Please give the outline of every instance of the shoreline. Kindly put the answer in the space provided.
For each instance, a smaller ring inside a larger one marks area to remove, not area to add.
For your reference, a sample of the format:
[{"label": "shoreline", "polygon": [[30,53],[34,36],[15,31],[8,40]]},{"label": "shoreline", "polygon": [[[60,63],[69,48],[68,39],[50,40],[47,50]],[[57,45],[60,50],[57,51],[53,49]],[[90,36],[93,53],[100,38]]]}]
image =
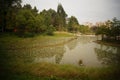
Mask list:
[{"label": "shoreline", "polygon": [[94,41],[95,43],[107,45],[112,46],[120,47],[120,43],[110,42],[103,41],[99,40]]},{"label": "shoreline", "polygon": [[76,37],[71,37],[71,38],[67,40],[63,40],[62,42],[51,44],[46,45],[42,46],[37,46],[25,47],[16,48],[12,48],[10,47],[5,50],[14,50],[18,49],[16,50],[21,49],[22,50],[26,49],[39,48],[51,47],[60,46],[64,44],[68,43],[78,38]]},{"label": "shoreline", "polygon": [[88,34],[73,34],[79,37],[80,36],[88,36],[95,37],[97,35],[91,34],[86,35]]}]

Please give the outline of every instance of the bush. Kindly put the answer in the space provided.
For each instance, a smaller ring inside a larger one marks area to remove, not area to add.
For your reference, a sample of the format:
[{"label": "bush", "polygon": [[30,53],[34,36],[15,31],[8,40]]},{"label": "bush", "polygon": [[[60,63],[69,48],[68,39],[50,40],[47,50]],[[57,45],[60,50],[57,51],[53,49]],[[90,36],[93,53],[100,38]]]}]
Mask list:
[{"label": "bush", "polygon": [[25,37],[23,38],[30,37],[34,37],[35,35],[35,33],[31,32],[18,32],[15,34],[19,37]]},{"label": "bush", "polygon": [[51,24],[45,32],[47,35],[53,35],[55,33],[52,33],[56,30],[55,29]]}]

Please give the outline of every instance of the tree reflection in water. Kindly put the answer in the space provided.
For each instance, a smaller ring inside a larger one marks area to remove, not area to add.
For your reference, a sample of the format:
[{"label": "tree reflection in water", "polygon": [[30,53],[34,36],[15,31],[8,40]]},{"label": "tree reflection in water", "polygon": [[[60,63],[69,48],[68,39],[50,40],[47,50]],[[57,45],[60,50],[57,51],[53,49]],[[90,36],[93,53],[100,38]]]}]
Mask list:
[{"label": "tree reflection in water", "polygon": [[36,58],[35,56],[35,61],[38,62],[42,62],[44,60],[46,62],[50,62],[50,59],[52,59],[52,63],[54,63],[54,62],[58,64],[59,64],[62,58],[65,51],[64,46],[57,46],[55,47],[48,47],[41,49],[38,50],[35,54]]},{"label": "tree reflection in water", "polygon": [[76,46],[78,42],[78,39],[74,39],[74,40],[66,44],[66,45],[69,49],[70,50],[74,49]]},{"label": "tree reflection in water", "polygon": [[116,66],[120,66],[120,48],[118,47],[106,46],[102,44],[100,44],[100,46],[96,48],[94,48],[95,52],[96,53],[98,58],[101,62],[102,64],[107,65]]},{"label": "tree reflection in water", "polygon": [[[8,61],[13,60],[10,62],[15,61],[22,61],[24,63],[31,63],[47,62],[59,64],[70,64],[78,66],[80,65],[87,66],[94,66],[92,67],[100,66],[104,66],[101,64],[108,65],[114,65],[112,66],[118,65],[116,66],[120,65],[120,48],[116,47],[109,46],[95,43],[92,41],[95,41],[97,38],[93,36],[81,36],[69,42],[61,45],[49,46],[41,47],[29,48],[20,49],[2,50],[2,53],[4,53],[4,56],[9,53],[10,54],[5,56],[9,57],[6,59],[11,59]],[[10,58],[11,56],[12,58]],[[12,57],[13,56],[15,57]]]}]

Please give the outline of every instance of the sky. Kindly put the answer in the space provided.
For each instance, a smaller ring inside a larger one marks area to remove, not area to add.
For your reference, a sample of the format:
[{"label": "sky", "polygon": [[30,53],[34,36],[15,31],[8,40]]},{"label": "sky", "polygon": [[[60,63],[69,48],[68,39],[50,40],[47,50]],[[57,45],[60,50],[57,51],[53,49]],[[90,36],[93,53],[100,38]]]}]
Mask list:
[{"label": "sky", "polygon": [[32,7],[36,6],[39,11],[42,11],[44,9],[49,10],[47,9],[53,8],[51,9],[57,10],[58,3],[61,3],[65,11],[68,15],[68,17],[73,16],[75,16],[78,20],[80,24],[82,24],[86,22],[96,23],[97,22],[105,21],[109,19],[111,19],[115,17],[119,19],[120,19],[120,0],[22,0],[22,5],[27,4],[31,4]]}]

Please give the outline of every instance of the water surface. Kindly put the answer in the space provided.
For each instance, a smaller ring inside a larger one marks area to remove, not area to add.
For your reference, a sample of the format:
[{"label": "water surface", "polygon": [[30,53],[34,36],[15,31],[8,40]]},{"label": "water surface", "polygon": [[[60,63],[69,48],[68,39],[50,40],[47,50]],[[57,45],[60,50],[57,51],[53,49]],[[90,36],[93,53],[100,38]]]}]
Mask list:
[{"label": "water surface", "polygon": [[[71,38],[71,37],[50,37],[35,38],[20,40],[16,42],[4,42],[4,39],[2,43],[0,43],[0,54],[1,54],[0,58],[3,58],[4,61],[8,62],[8,61],[12,63],[12,62],[23,63],[21,64],[30,63],[34,63],[47,62],[55,64],[64,64],[77,66],[92,67],[99,67],[112,65],[113,66],[120,66],[120,47],[115,47],[102,44],[94,43],[96,42],[93,42],[101,38],[94,36],[80,36],[75,39],[72,38],[72,41]],[[63,44],[60,44],[61,43]],[[58,44],[60,45],[57,45]]]},{"label": "water surface", "polygon": [[93,67],[99,67],[109,65],[118,65],[120,64],[119,60],[120,62],[120,48],[118,47],[114,47],[106,45],[100,44],[95,43],[94,40],[95,42],[98,38],[99,37],[91,36],[80,36],[76,39],[72,40],[72,41],[62,45],[53,46],[45,47],[41,49],[37,49],[37,48],[33,50],[34,54],[34,56],[35,56],[33,60],[37,63],[42,62],[48,62],[56,64],[65,64],[78,66]]}]

